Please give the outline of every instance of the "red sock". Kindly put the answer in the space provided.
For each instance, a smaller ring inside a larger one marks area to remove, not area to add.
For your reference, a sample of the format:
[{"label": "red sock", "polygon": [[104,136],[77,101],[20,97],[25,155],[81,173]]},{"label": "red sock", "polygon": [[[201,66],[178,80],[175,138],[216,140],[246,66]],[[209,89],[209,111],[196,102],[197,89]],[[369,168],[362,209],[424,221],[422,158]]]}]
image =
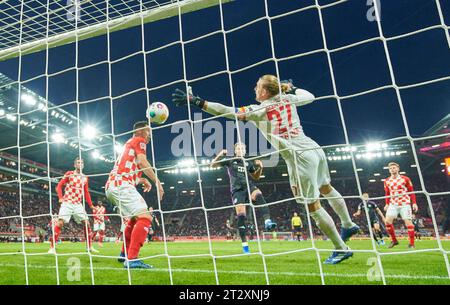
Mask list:
[{"label": "red sock", "polygon": [[92,233],[90,226],[87,226],[87,229],[85,224],[84,226],[83,224],[84,228],[84,233],[85,235],[83,236],[87,237],[86,240],[86,244],[87,242],[88,249],[91,249],[91,243],[93,234]]},{"label": "red sock", "polygon": [[393,224],[388,224],[387,223],[386,228],[389,234],[390,235],[393,242],[397,242],[397,240],[395,234],[395,230]]},{"label": "red sock", "polygon": [[129,220],[125,229],[123,233],[124,239],[124,243],[123,243],[121,252],[124,253],[125,253],[125,245],[126,247],[126,253],[128,253],[131,241],[131,237],[133,229],[136,223],[136,220],[132,219],[133,220]]},{"label": "red sock", "polygon": [[[54,233],[55,241],[57,242],[59,240],[59,236],[61,231],[61,228],[57,225],[55,225],[54,229]],[[51,247],[53,248],[55,243],[53,239],[53,236],[51,236],[50,239]]]},{"label": "red sock", "polygon": [[104,238],[104,231],[100,231],[99,234],[100,234],[99,237],[99,242],[102,243]]},{"label": "red sock", "polygon": [[409,239],[409,243],[414,246],[415,238],[415,236],[414,225],[409,225],[411,226],[407,226],[408,233]]},{"label": "red sock", "polygon": [[96,238],[97,232],[95,231],[93,231],[91,235],[91,240],[94,241],[95,241],[95,236]]},{"label": "red sock", "polygon": [[146,218],[138,218],[131,235],[131,240],[129,249],[128,254],[128,259],[134,259],[138,257],[140,249],[143,245],[145,241],[148,234],[148,227],[149,229],[151,223],[150,219]]}]

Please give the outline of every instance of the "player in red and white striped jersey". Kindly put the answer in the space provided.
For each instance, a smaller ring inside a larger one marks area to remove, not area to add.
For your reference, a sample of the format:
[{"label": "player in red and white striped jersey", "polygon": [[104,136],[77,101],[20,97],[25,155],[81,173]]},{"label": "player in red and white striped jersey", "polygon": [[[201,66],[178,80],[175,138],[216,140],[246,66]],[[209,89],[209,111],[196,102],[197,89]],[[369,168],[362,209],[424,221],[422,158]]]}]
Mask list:
[{"label": "player in red and white striped jersey", "polygon": [[92,252],[99,252],[91,246],[91,235],[92,235],[88,219],[83,202],[84,199],[92,209],[93,208],[91,197],[88,188],[88,178],[82,172],[84,165],[83,159],[77,157],[74,161],[74,171],[67,171],[64,176],[59,182],[56,188],[59,200],[61,204],[58,216],[58,223],[53,227],[54,235],[50,238],[51,246],[49,253],[55,253],[54,240],[57,241],[64,223],[69,223],[72,216],[77,223],[82,223],[85,233],[88,250]]},{"label": "player in red and white striped jersey", "polygon": [[385,179],[384,184],[386,199],[386,205],[384,209],[386,212],[386,228],[391,237],[391,243],[388,248],[391,248],[399,244],[396,238],[393,222],[396,217],[400,214],[401,218],[403,219],[408,231],[409,241],[409,248],[414,248],[415,235],[414,230],[414,225],[412,222],[412,211],[417,212],[418,208],[415,194],[406,194],[409,192],[414,192],[413,185],[409,177],[399,174],[400,166],[394,162],[390,162],[388,165],[391,176]]},{"label": "player in red and white striped jersey", "polygon": [[[147,179],[142,177],[142,172],[154,182],[158,189],[158,194],[161,201],[164,193],[161,183],[155,174],[146,156],[146,145],[150,142],[151,136],[151,130],[146,121],[141,121],[134,124],[133,128],[134,130],[133,137],[127,141],[122,152],[118,158],[114,167],[105,186],[105,190],[107,198],[118,207],[122,216],[130,218],[124,232],[124,244],[121,251],[119,261],[125,261],[124,267],[149,269],[152,267],[137,259],[141,248],[145,242],[152,219],[150,214],[147,209],[147,205],[144,199],[135,187],[139,184],[143,185],[144,192],[149,192],[151,189],[151,184]],[[124,259],[126,252],[128,261]]]},{"label": "player in red and white striped jersey", "polygon": [[97,234],[98,232],[99,236],[99,240],[98,244],[100,248],[104,245],[102,244],[105,234],[105,220],[109,222],[109,217],[105,216],[106,212],[106,208],[103,205],[102,201],[98,200],[97,205],[92,208],[94,221],[93,233],[92,237],[92,241],[94,241]]}]

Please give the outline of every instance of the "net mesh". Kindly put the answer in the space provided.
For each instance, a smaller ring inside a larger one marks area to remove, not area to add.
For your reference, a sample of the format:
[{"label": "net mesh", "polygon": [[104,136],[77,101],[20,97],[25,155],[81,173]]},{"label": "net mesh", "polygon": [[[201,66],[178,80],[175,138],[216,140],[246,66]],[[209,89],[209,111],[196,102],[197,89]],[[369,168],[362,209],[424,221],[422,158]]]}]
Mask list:
[{"label": "net mesh", "polygon": [[[51,138],[49,124],[52,120],[51,110],[69,107],[76,111],[64,113],[73,120],[76,130],[72,143],[81,158],[94,147],[83,146],[82,135],[81,106],[107,99],[110,105],[111,131],[103,135],[116,147],[119,138],[130,136],[133,131],[115,131],[115,108],[114,103],[138,93],[143,93],[149,107],[152,92],[184,83],[185,90],[191,84],[221,75],[226,76],[231,98],[231,105],[236,108],[233,77],[268,63],[274,63],[276,77],[283,79],[279,65],[290,60],[325,53],[332,84],[332,95],[315,97],[317,101],[336,99],[341,126],[344,133],[345,143],[322,147],[326,149],[339,147],[347,149],[357,187],[357,193],[342,197],[347,200],[361,197],[363,192],[360,182],[356,153],[350,148],[356,145],[351,142],[342,103],[347,100],[389,89],[395,90],[395,99],[400,110],[405,136],[388,139],[384,143],[403,141],[409,144],[421,187],[413,193],[424,197],[428,207],[437,244],[436,248],[397,252],[380,251],[372,240],[372,249],[352,250],[356,253],[374,253],[379,264],[383,285],[387,283],[382,261],[383,256],[424,252],[438,252],[442,254],[448,276],[450,272],[448,253],[443,246],[432,202],[432,196],[447,196],[449,192],[433,192],[427,190],[417,152],[417,142],[450,136],[448,133],[424,137],[414,136],[410,130],[402,99],[402,91],[450,80],[450,74],[410,84],[399,85],[392,62],[390,43],[432,31],[442,31],[450,48],[449,28],[446,22],[440,0],[433,1],[438,18],[438,23],[395,36],[387,36],[384,31],[379,1],[372,2],[377,34],[372,37],[334,48],[329,47],[329,34],[324,19],[324,12],[352,1],[343,0],[326,3],[316,0],[313,4],[275,15],[270,14],[269,1],[263,1],[264,12],[260,17],[231,28],[226,26],[224,10],[225,2],[219,1],[220,29],[194,38],[186,38],[182,20],[184,4],[197,1],[88,1],[59,3],[44,0],[22,1],[0,1],[0,52],[4,60],[17,55],[19,64],[17,82],[2,75],[1,89],[15,87],[18,101],[16,108],[11,108],[8,114],[1,115],[2,119],[8,115],[16,117],[17,127],[17,143],[0,150],[4,151],[17,150],[17,178],[0,184],[17,184],[19,196],[19,213],[11,216],[0,215],[0,220],[19,219],[22,230],[22,248],[20,253],[24,257],[25,279],[29,285],[28,258],[41,254],[26,252],[25,223],[28,219],[40,217],[52,217],[53,202],[52,185],[60,176],[51,176],[54,171],[50,166],[50,145],[56,140]],[[227,206],[209,208],[205,202],[201,168],[205,166],[197,157],[198,153],[194,144],[193,149],[201,205],[197,207],[188,207],[167,209],[158,199],[158,212],[160,212],[165,253],[144,257],[143,261],[166,257],[170,284],[175,284],[173,273],[179,271],[172,266],[173,259],[211,257],[215,283],[220,284],[219,271],[216,260],[243,256],[247,254],[215,255],[209,220],[212,212],[231,208]],[[354,48],[369,44],[375,42],[381,42],[389,74],[389,84],[350,94],[341,94],[338,89],[333,55]],[[277,54],[273,30],[273,23],[293,15],[311,11],[316,12],[319,20],[322,48],[282,57]],[[166,218],[171,214],[201,211],[205,220],[208,250],[204,253],[173,256],[169,253]],[[270,38],[270,55],[266,58],[255,58],[251,64],[239,68],[231,64],[229,58],[229,37],[261,22],[266,23]],[[215,35],[221,35],[225,60],[224,69],[204,75],[192,77],[187,63],[186,46]],[[169,5],[178,12],[179,40],[151,49],[146,43],[146,13]],[[148,56],[175,45],[181,45],[182,73],[178,79],[152,86],[148,72]],[[139,21],[141,48],[134,53],[112,59],[111,36],[119,20],[124,20],[128,17]],[[112,66],[134,57],[140,57],[143,66],[145,86],[119,94],[114,91],[112,79]],[[271,284],[266,260],[271,257],[315,250],[321,283],[325,285],[326,279],[320,254],[331,250],[318,247],[315,243],[313,225],[306,209],[311,247],[273,253],[264,253],[263,238],[256,229],[257,250],[250,253],[261,258],[265,283]],[[106,95],[83,101],[79,93],[79,78],[83,70],[107,64],[108,90]],[[93,37],[103,34],[95,29],[99,24],[104,28],[107,42],[107,60],[83,66],[79,63],[79,46],[82,34],[90,32]],[[24,184],[40,181],[48,183],[49,213],[30,216],[23,214],[24,196]],[[75,64],[66,70],[50,73],[49,52],[52,47],[51,38],[62,35],[75,43]],[[37,177],[23,181],[21,151],[41,144],[47,147],[47,178]],[[49,78],[73,70],[75,74],[75,99],[60,105],[49,103]],[[28,115],[40,111],[45,114],[46,138],[42,142],[23,145],[21,129],[28,128],[21,120]],[[35,48],[46,51],[45,72],[33,78],[25,79],[21,76],[23,56],[29,50],[30,42]],[[27,84],[41,77],[45,77],[45,86],[41,109],[26,111],[20,108],[24,93],[28,93]],[[188,106],[188,119],[160,126],[151,126],[154,133],[184,122],[190,123],[192,143],[198,142],[193,125],[218,118],[196,119]],[[81,253],[88,256],[91,283],[95,285],[94,258],[116,258],[92,253]],[[259,206],[249,204],[256,228],[261,226],[256,219]],[[154,146],[158,144],[156,138],[151,143],[151,164],[157,164]],[[176,169],[177,166],[154,167],[156,173]],[[269,202],[266,206],[275,206],[288,201],[294,197]],[[72,255],[77,253],[59,253],[55,255],[55,266],[59,266],[58,257]],[[106,179],[107,172],[88,175]],[[128,283],[133,284],[133,273],[128,269]],[[114,161],[118,155],[115,150],[109,158]],[[57,284],[62,276],[56,267]],[[370,222],[368,212],[365,208],[365,218]],[[244,138],[237,129],[238,140]],[[267,152],[266,157],[280,152]],[[371,198],[376,200],[386,198],[382,196]],[[10,255],[18,253],[1,253],[1,255]],[[3,105],[7,101],[3,95]],[[368,226],[372,237],[372,227]]]}]

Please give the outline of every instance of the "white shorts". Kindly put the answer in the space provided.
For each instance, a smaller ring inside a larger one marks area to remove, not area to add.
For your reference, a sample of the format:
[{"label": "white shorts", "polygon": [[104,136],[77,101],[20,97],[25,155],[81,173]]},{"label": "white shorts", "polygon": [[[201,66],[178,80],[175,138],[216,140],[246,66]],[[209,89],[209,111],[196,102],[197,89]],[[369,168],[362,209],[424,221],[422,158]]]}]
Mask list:
[{"label": "white shorts", "polygon": [[[300,190],[297,195],[302,197],[296,201],[300,203],[305,203],[305,197],[307,204],[312,203],[319,199],[320,195],[319,187],[330,184],[331,180],[326,156],[323,150],[319,147],[315,149],[305,150],[298,150],[293,154],[294,151],[285,151],[282,155],[287,165],[288,173],[291,187],[293,186]],[[298,176],[300,181],[296,181]]]},{"label": "white shorts", "polygon": [[63,202],[60,207],[59,213],[58,215],[58,219],[62,219],[65,223],[69,223],[72,216],[73,216],[75,221],[79,223],[82,221],[87,221],[88,217],[84,207],[82,204],[74,204],[66,202]]},{"label": "white shorts", "polygon": [[119,207],[122,216],[127,217],[132,217],[147,211],[147,205],[144,199],[134,186],[124,182],[121,186],[111,186],[105,191],[107,199],[113,204]]},{"label": "white shorts", "polygon": [[95,231],[105,231],[105,224],[104,222],[102,223],[94,223],[93,230],[93,231],[97,232]]},{"label": "white shorts", "polygon": [[397,218],[399,214],[403,220],[411,220],[412,218],[412,210],[411,205],[409,205],[399,206],[394,204],[390,204],[386,212],[386,217],[388,217]]}]

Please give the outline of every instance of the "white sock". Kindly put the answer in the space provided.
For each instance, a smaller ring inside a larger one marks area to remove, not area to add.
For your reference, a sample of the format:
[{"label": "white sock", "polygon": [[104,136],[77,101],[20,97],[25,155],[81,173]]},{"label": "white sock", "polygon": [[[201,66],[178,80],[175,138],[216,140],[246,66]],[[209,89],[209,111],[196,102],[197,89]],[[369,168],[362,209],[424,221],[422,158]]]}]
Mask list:
[{"label": "white sock", "polygon": [[314,220],[317,226],[333,243],[336,249],[347,249],[347,246],[341,238],[337,230],[334,222],[331,217],[323,207],[319,208],[321,209],[315,210],[317,211],[309,213]]},{"label": "white sock", "polygon": [[331,192],[325,195],[324,194],[322,195],[326,198],[330,205],[339,217],[341,221],[342,227],[346,228],[350,228],[356,225],[351,219],[344,199],[343,198],[339,198],[329,199],[327,198],[334,197],[342,197],[342,195],[332,187],[332,188]]}]

